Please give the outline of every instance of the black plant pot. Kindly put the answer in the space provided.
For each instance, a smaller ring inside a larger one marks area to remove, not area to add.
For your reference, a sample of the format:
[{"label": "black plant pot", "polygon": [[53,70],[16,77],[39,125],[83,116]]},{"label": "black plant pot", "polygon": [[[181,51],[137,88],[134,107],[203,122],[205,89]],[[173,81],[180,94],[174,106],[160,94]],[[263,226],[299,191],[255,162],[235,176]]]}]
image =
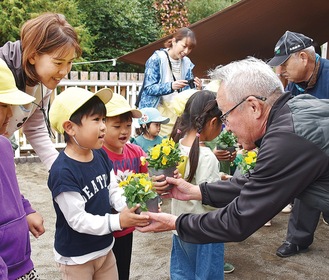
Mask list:
[{"label": "black plant pot", "polygon": [[[148,169],[150,176],[158,176],[163,174],[166,177],[173,177],[174,175],[174,171],[176,170],[176,166],[172,166],[165,169],[160,169],[156,170],[155,168],[151,167],[148,168]],[[168,184],[170,185],[164,190],[167,191],[173,188],[173,186],[172,184]],[[164,181],[163,179],[162,181]]]},{"label": "black plant pot", "polygon": [[[152,212],[157,213],[159,209],[159,196],[154,197],[156,198],[150,199],[147,201],[146,200],[146,205],[148,209],[149,212]],[[139,207],[135,212],[136,214],[140,214],[142,211]]]}]

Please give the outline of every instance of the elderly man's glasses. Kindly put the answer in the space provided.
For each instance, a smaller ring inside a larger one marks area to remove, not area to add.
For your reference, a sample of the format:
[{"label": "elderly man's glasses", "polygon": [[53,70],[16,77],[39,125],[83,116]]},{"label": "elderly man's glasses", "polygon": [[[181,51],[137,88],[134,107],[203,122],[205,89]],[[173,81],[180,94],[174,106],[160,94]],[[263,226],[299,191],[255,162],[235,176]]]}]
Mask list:
[{"label": "elderly man's glasses", "polygon": [[238,103],[224,114],[223,113],[220,117],[220,120],[226,125],[228,123],[227,118],[230,113],[239,106],[251,96],[252,96],[260,100],[264,101],[268,98],[261,96],[250,95],[244,98]]}]

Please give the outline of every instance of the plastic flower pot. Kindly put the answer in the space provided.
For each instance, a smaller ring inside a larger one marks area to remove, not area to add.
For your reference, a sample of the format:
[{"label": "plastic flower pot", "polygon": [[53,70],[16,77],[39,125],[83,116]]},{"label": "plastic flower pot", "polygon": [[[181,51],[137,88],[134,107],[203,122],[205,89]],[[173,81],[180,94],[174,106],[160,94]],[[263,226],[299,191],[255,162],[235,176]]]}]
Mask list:
[{"label": "plastic flower pot", "polygon": [[[172,166],[165,169],[158,169],[158,170],[152,167],[149,167],[148,169],[150,176],[154,176],[165,175],[165,177],[173,177],[174,175],[174,171],[176,170],[176,166]],[[169,184],[169,186],[164,190],[167,191],[173,188],[175,186],[171,184]],[[165,179],[161,180],[158,180],[158,182],[160,181],[164,181]]]}]

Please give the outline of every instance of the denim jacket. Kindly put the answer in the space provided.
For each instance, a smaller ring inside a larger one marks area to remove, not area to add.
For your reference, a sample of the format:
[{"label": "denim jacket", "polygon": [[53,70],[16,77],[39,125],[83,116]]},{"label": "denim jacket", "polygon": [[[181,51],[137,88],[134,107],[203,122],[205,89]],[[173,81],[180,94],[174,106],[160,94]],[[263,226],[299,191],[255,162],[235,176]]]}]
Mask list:
[{"label": "denim jacket", "polygon": [[[172,88],[173,77],[166,54],[164,49],[161,49],[154,52],[152,56],[147,60],[145,70],[144,83],[144,87],[141,93],[141,99],[139,105],[139,109],[147,107],[152,107],[156,108],[161,100],[161,96],[170,94],[174,92]],[[194,67],[194,65],[188,57],[183,57],[182,62],[181,75],[182,79],[187,79],[185,80],[193,79],[193,75],[192,70]],[[190,86],[186,86],[183,90],[188,89]]]}]

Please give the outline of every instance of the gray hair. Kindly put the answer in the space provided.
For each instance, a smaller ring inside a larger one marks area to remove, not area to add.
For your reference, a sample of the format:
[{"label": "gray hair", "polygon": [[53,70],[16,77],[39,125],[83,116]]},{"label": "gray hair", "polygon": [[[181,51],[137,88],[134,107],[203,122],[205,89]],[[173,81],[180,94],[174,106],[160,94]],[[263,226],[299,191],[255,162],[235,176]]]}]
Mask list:
[{"label": "gray hair", "polygon": [[315,63],[316,58],[316,54],[314,46],[309,46],[311,47],[308,47],[297,52],[292,55],[297,56],[302,52],[305,52],[308,56],[312,63],[314,61]]},{"label": "gray hair", "polygon": [[282,83],[271,67],[261,60],[253,57],[245,58],[247,59],[232,62],[224,66],[219,66],[209,73],[211,79],[219,80],[225,87],[226,98],[233,102],[238,102],[249,95],[254,95],[267,97],[268,103],[272,103],[278,98],[269,98],[274,92],[277,97],[283,93],[284,89]]}]

